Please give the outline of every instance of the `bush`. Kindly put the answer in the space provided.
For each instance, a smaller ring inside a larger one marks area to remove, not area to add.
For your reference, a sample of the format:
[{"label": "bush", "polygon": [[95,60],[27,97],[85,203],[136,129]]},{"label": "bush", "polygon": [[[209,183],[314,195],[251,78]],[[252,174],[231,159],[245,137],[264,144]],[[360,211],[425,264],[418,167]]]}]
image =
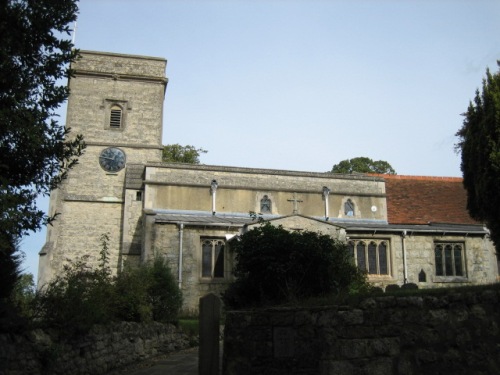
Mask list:
[{"label": "bush", "polygon": [[401,289],[404,290],[414,290],[419,289],[417,284],[413,283],[408,283],[401,285]]},{"label": "bush", "polygon": [[398,291],[402,288],[397,284],[390,284],[386,286],[385,291],[386,292],[391,292]]},{"label": "bush", "polygon": [[182,294],[173,275],[166,261],[162,257],[156,256],[151,263],[145,264],[135,268],[127,267],[117,276],[116,285],[120,318],[124,320],[141,321],[149,321],[153,320],[161,322],[173,322],[177,320],[178,314],[182,305]]},{"label": "bush", "polygon": [[333,239],[329,236],[307,231],[301,232],[290,232],[281,227],[275,227],[267,222],[241,236],[241,241],[233,242],[236,255],[236,264],[234,273],[237,279],[229,287],[223,295],[223,299],[226,305],[231,308],[239,308],[292,302],[316,296],[348,294],[354,292],[365,291],[369,289],[365,274],[359,271],[354,264],[345,244]]},{"label": "bush", "polygon": [[35,309],[37,313],[38,323],[45,327],[54,328],[62,332],[67,332],[76,334],[86,332],[93,324],[104,324],[114,320],[114,299],[115,295],[112,281],[109,275],[101,270],[93,270],[86,265],[85,258],[64,267],[63,275],[58,276],[40,290],[34,298]]},{"label": "bush", "polygon": [[111,271],[108,264],[108,235],[101,236],[102,247],[99,268],[93,269],[87,265],[85,257],[64,267],[64,272],[37,292],[33,300],[33,307],[29,310],[35,312],[34,320],[38,326],[53,328],[66,334],[77,334],[86,332],[95,324],[106,324],[113,321],[128,321],[145,322],[149,321],[172,322],[177,320],[177,316],[182,304],[182,295],[165,259],[157,257],[150,263],[139,266],[135,268],[127,267],[115,277],[111,277]]}]

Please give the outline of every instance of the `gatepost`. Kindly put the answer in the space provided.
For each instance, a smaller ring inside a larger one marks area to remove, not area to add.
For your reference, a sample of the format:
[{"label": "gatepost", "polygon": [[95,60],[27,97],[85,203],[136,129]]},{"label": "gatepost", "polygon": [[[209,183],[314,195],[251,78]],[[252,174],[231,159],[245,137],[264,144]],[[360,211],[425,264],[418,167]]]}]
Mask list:
[{"label": "gatepost", "polygon": [[219,333],[220,319],[221,301],[215,294],[211,293],[200,298],[200,303],[199,310],[200,314],[199,337],[199,375],[219,375]]}]

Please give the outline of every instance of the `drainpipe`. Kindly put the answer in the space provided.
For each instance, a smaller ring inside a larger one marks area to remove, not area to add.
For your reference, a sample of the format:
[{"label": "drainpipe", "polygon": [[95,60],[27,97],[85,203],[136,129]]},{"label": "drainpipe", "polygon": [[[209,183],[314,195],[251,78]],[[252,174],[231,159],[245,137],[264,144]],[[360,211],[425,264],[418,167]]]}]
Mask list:
[{"label": "drainpipe", "polygon": [[405,285],[408,281],[407,261],[406,256],[406,251],[405,240],[407,233],[407,231],[405,230],[401,232],[402,242],[402,250],[403,254],[404,272],[404,283]]},{"label": "drainpipe", "polygon": [[331,190],[326,186],[324,186],[323,189],[323,195],[325,203],[325,220],[328,221],[329,219],[329,199],[328,201],[329,194]]},{"label": "drainpipe", "polygon": [[181,289],[182,285],[182,276],[183,256],[183,233],[184,225],[183,223],[179,223],[179,254],[178,275],[178,279],[179,289]]},{"label": "drainpipe", "polygon": [[210,188],[212,196],[212,215],[215,215],[216,211],[216,191],[218,187],[218,184],[216,180],[214,178],[211,183],[211,188]]}]

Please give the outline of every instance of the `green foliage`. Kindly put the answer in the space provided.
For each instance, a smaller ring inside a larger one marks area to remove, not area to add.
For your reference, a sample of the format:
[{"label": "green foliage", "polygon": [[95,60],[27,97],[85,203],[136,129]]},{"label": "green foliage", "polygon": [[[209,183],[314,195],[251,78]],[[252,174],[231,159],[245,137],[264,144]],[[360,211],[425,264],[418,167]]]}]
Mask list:
[{"label": "green foliage", "polygon": [[37,313],[37,319],[42,325],[72,334],[87,332],[93,324],[104,324],[114,320],[114,301],[115,295],[111,278],[99,269],[93,269],[87,266],[85,257],[64,267],[64,272],[44,287],[37,295],[35,299],[35,309]]},{"label": "green foliage", "polygon": [[344,160],[333,166],[331,172],[336,173],[350,174],[355,173],[368,173],[391,174],[395,176],[396,172],[388,162],[380,160],[379,161],[375,161],[367,157],[356,157],[356,158]]},{"label": "green foliage", "polygon": [[32,304],[35,297],[36,291],[33,274],[21,274],[16,283],[14,287],[13,291],[11,295],[11,300],[13,304],[18,310],[22,316],[29,317],[33,316],[33,312],[31,309]]},{"label": "green foliage", "polygon": [[44,213],[36,207],[35,199],[39,193],[45,194],[58,185],[68,169],[76,163],[76,157],[81,154],[83,146],[81,137],[77,136],[73,141],[67,140],[68,130],[55,120],[57,108],[68,98],[68,89],[62,80],[69,76],[68,63],[77,58],[77,51],[72,48],[71,40],[62,38],[70,33],[69,25],[75,21],[78,9],[76,0],[40,0],[36,1],[18,0],[7,0],[0,3],[0,181],[0,233],[8,233],[18,237],[30,231],[40,229],[44,219]]},{"label": "green foliage", "polygon": [[9,233],[5,233],[0,232],[0,299],[8,299],[11,295],[16,283],[20,276],[21,272],[19,267],[22,259],[19,250],[19,240],[13,235]]},{"label": "green foliage", "polygon": [[140,321],[148,321],[173,322],[177,320],[178,314],[182,305],[182,294],[172,273],[165,259],[161,257],[157,256],[149,263],[133,268],[127,267],[117,276],[116,283],[116,287],[118,298],[117,304],[119,307],[118,315],[121,320]]},{"label": "green foliage", "polygon": [[462,127],[457,133],[459,139],[457,150],[461,152],[461,168],[464,179],[463,183],[467,193],[467,208],[472,218],[486,223],[491,233],[491,238],[495,244],[498,253],[500,250],[500,196],[497,191],[500,184],[500,71],[494,74],[487,70],[485,79],[483,79],[482,92],[477,89],[474,101],[469,104]]},{"label": "green foliage", "polygon": [[124,270],[119,273],[115,281],[115,288],[117,296],[116,303],[117,319],[124,321],[147,322],[152,321],[152,309],[148,301],[147,290],[149,282],[146,267],[142,266],[133,268],[127,265]]},{"label": "green foliage", "polygon": [[241,236],[241,241],[232,243],[236,254],[235,281],[222,296],[227,307],[238,308],[253,306],[259,306],[292,302],[316,296],[346,294],[368,289],[368,285],[365,274],[361,273],[353,263],[346,245],[326,235],[308,231],[300,232],[290,232],[280,227],[275,227],[267,222]]},{"label": "green foliage", "polygon": [[164,258],[157,257],[151,262],[134,268],[128,267],[113,278],[109,266],[109,239],[107,233],[101,236],[100,266],[95,270],[87,265],[87,256],[65,266],[64,272],[44,287],[34,297],[31,310],[35,312],[33,318],[38,326],[53,328],[71,335],[86,332],[93,324],[106,324],[113,321],[128,321],[147,322],[153,320],[163,322],[172,322],[177,320],[177,316],[182,304],[182,296],[177,284]]},{"label": "green foliage", "polygon": [[199,164],[201,154],[208,152],[202,148],[197,149],[193,146],[189,145],[185,146],[181,146],[180,144],[172,144],[170,145],[165,145],[163,149],[162,156],[162,161],[165,162],[186,163],[193,164]]},{"label": "green foliage", "polygon": [[148,291],[149,301],[152,307],[153,320],[161,322],[169,322],[176,321],[181,307],[182,307],[182,294],[174,277],[166,261],[163,257],[156,256],[148,268],[149,272],[149,280]]},{"label": "green foliage", "polygon": [[36,199],[39,194],[46,194],[60,183],[69,168],[75,164],[84,147],[81,136],[77,136],[74,140],[67,140],[68,130],[56,121],[56,109],[68,98],[68,90],[62,79],[69,76],[68,64],[77,57],[77,51],[72,49],[71,41],[63,38],[70,33],[69,24],[76,20],[77,0],[39,0],[35,1],[21,0],[5,0],[0,2],[0,224],[0,273],[6,273],[1,280],[2,290],[7,294],[11,291],[17,277],[12,277],[13,268],[19,259],[15,257],[12,243],[30,231],[39,230],[44,223],[52,220],[36,207]]}]

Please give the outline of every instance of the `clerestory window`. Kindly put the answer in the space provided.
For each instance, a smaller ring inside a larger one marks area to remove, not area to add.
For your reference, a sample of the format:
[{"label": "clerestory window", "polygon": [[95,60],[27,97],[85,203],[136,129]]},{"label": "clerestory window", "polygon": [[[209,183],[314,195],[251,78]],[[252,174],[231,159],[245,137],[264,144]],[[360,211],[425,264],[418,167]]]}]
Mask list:
[{"label": "clerestory window", "polygon": [[435,256],[436,276],[465,276],[464,251],[464,243],[436,243],[434,249]]},{"label": "clerestory window", "polygon": [[355,206],[351,199],[349,199],[345,202],[344,207],[344,214],[347,216],[354,216],[355,210]]},{"label": "clerestory window", "polygon": [[270,213],[272,212],[271,205],[271,201],[268,196],[269,195],[264,195],[260,202],[260,212],[263,213]]},{"label": "clerestory window", "polygon": [[373,275],[390,275],[390,254],[389,241],[385,240],[359,240],[350,240],[348,243],[348,248],[355,263],[360,270],[367,271],[368,274]]},{"label": "clerestory window", "polygon": [[202,255],[202,269],[201,276],[204,278],[224,278],[225,264],[225,241],[222,239],[202,239],[201,243]]}]

